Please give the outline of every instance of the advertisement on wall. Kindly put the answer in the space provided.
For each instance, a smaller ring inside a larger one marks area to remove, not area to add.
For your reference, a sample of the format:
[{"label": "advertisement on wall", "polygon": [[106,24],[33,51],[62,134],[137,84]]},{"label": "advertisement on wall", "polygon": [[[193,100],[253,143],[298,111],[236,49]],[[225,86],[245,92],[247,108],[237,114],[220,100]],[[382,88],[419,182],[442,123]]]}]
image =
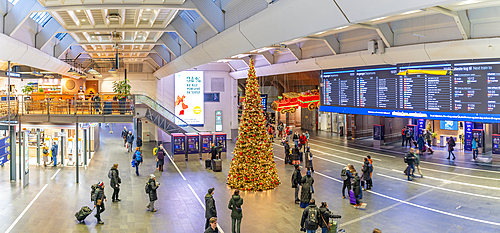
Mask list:
[{"label": "advertisement on wall", "polygon": [[10,160],[10,137],[5,137],[0,139],[0,165],[2,165]]},{"label": "advertisement on wall", "polygon": [[[203,71],[184,71],[175,74],[175,115],[186,123],[193,126],[203,126],[204,122],[204,94]],[[179,125],[185,124],[177,119],[175,119],[175,123]]]},{"label": "advertisement on wall", "polygon": [[495,154],[500,154],[500,134],[493,134],[492,137],[492,146],[493,144],[492,153]]},{"label": "advertisement on wall", "polygon": [[467,151],[472,151],[472,137],[473,123],[471,122],[465,122],[465,143],[464,150]]}]

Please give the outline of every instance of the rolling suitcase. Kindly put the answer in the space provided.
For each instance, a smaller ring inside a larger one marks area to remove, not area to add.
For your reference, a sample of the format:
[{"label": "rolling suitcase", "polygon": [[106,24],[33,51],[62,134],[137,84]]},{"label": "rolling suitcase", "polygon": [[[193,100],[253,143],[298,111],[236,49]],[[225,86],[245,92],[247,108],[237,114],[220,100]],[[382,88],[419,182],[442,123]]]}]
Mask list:
[{"label": "rolling suitcase", "polygon": [[349,194],[350,204],[355,205],[356,205],[356,198],[353,190],[349,190]]},{"label": "rolling suitcase", "polygon": [[215,159],[213,162],[212,168],[214,172],[221,172],[222,168],[222,161],[219,159]]},{"label": "rolling suitcase", "polygon": [[211,159],[206,159],[205,162],[205,167],[206,169],[211,168]]},{"label": "rolling suitcase", "polygon": [[85,220],[85,218],[93,212],[93,209],[91,209],[87,206],[84,206],[76,213],[75,214],[76,219],[81,222]]},{"label": "rolling suitcase", "polygon": [[332,219],[331,218],[329,222],[330,224],[330,230],[327,231],[327,233],[335,233],[339,232],[337,230],[338,222]]}]

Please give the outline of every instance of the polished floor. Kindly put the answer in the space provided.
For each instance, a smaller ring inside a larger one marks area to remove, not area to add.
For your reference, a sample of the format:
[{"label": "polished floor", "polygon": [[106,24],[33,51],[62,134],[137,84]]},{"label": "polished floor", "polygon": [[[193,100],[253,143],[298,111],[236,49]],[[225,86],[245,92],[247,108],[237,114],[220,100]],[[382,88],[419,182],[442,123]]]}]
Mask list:
[{"label": "polished floor", "polygon": [[[132,154],[127,154],[117,133],[110,135],[107,128],[102,128],[100,150],[94,156],[88,168],[80,170],[80,184],[75,184],[75,168],[30,167],[30,185],[22,189],[19,183],[9,183],[8,165],[0,169],[0,232],[92,232],[203,232],[204,223],[204,197],[209,187],[215,187],[215,196],[221,232],[230,232],[231,220],[227,205],[232,192],[225,183],[230,159],[224,160],[222,173],[214,173],[205,169],[201,161],[166,163],[165,172],[161,173],[155,169],[154,157],[150,153],[153,145],[144,145],[144,162],[140,169],[141,175],[137,177],[130,163]],[[407,182],[402,172],[405,167],[402,157],[405,149],[374,150],[360,144],[323,133],[311,136],[310,146],[314,155],[315,199],[319,202],[327,202],[331,211],[342,216],[340,226],[348,232],[371,232],[376,227],[386,232],[500,232],[500,211],[497,207],[500,203],[500,171],[494,166],[480,166],[467,161],[468,154],[459,155],[456,161],[447,162],[445,153],[437,153],[425,160],[421,165],[424,178],[417,178],[412,182]],[[241,192],[244,200],[243,211],[242,232],[299,232],[302,209],[293,203],[294,199],[290,182],[293,166],[283,164],[284,151],[277,139],[274,148],[279,175],[283,184],[274,190],[265,192]],[[362,158],[370,154],[374,160],[374,189],[364,193],[363,202],[368,204],[365,210],[354,209],[341,195],[340,170],[348,163],[353,164],[357,170],[361,170]],[[106,186],[107,203],[105,212],[101,215],[105,225],[97,225],[94,216],[89,216],[84,224],[77,224],[73,214],[84,205],[90,206],[90,185],[102,180],[108,185],[107,173],[113,163],[118,163],[122,179],[121,202],[111,203],[112,190]],[[158,191],[157,213],[151,213],[146,210],[148,199],[144,191],[144,185],[151,173],[155,174],[161,185]],[[229,142],[229,149],[235,146]]]}]

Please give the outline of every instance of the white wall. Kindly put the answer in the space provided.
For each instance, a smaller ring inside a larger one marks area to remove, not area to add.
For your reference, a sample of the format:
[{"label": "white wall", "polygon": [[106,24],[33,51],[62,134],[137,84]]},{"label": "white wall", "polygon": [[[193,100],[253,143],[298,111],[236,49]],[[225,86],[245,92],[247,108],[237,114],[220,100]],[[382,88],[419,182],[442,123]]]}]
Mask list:
[{"label": "white wall", "polygon": [[[131,91],[132,94],[144,94],[154,99],[156,98],[156,84],[157,78],[153,77],[152,73],[127,73],[127,78],[130,82],[131,86],[132,86]],[[105,77],[98,79],[100,80],[100,84],[99,90],[100,92],[111,93],[113,92],[112,86],[114,81],[124,80],[124,75],[122,71],[118,77],[112,77],[107,74],[103,74]]]}]

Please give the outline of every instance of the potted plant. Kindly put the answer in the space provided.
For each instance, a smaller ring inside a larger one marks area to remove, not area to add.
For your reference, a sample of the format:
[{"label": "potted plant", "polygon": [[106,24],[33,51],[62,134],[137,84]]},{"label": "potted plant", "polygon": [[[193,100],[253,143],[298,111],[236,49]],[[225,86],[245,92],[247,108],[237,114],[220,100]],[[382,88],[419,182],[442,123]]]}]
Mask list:
[{"label": "potted plant", "polygon": [[125,113],[126,105],[126,100],[130,93],[131,88],[130,81],[126,79],[125,80],[119,81],[114,81],[113,84],[113,90],[116,95],[116,96],[119,101],[119,108],[120,114],[124,114]]},{"label": "potted plant", "polygon": [[33,86],[29,85],[26,85],[22,87],[21,90],[24,95],[28,95],[32,93],[35,89]]}]

